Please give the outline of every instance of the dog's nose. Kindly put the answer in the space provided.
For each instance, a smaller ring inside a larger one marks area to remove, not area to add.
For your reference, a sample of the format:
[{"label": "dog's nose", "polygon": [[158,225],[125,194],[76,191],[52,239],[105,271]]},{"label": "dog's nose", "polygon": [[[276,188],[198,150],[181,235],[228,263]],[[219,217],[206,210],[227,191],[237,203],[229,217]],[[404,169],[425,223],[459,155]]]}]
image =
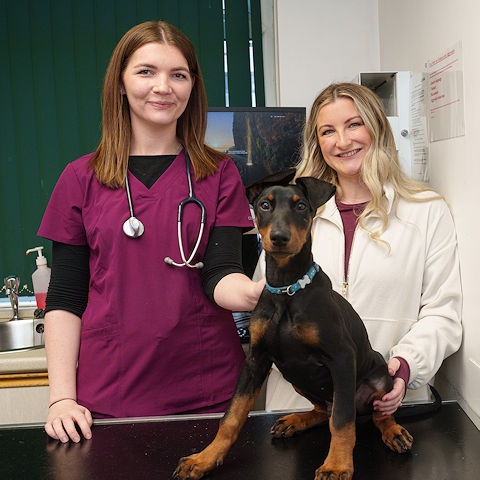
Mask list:
[{"label": "dog's nose", "polygon": [[278,247],[286,245],[290,240],[291,237],[290,232],[283,230],[277,230],[273,231],[273,229],[270,234],[270,239],[273,244]]}]

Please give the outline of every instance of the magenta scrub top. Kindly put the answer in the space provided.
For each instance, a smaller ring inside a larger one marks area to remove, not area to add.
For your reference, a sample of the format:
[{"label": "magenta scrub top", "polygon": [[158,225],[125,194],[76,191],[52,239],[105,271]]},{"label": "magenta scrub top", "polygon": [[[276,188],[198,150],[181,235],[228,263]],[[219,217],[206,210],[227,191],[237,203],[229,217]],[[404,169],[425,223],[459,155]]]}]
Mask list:
[{"label": "magenta scrub top", "polygon": [[[177,235],[177,209],[180,201],[188,196],[185,158],[183,150],[149,190],[129,172],[129,179],[135,215],[144,223],[144,235],[135,239],[128,238],[122,231],[123,222],[130,216],[125,189],[111,189],[100,184],[88,164],[92,154],[80,158],[68,165],[58,180],[44,215],[38,234],[51,240],[73,245],[88,245],[90,249],[90,281],[88,305],[82,317],[81,339],[77,375],[78,402],[89,408],[96,417],[124,417],[162,415],[196,410],[227,401],[232,395],[244,355],[231,313],[213,304],[204,294],[201,283],[200,270],[167,265],[163,259],[168,256],[181,263]],[[211,230],[215,226],[234,226],[248,228],[253,226],[248,203],[238,171],[231,159],[220,161],[218,172],[198,182],[192,177],[196,196],[204,203],[207,212],[205,231],[194,263],[203,259]],[[197,207],[188,205],[183,216],[183,238],[187,259],[193,249],[197,236],[200,214]]]}]

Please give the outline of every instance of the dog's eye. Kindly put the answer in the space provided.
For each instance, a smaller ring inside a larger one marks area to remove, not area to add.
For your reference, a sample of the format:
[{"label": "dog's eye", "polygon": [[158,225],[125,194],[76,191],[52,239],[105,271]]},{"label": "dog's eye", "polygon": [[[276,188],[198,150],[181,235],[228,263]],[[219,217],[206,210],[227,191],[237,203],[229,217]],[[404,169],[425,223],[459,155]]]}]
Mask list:
[{"label": "dog's eye", "polygon": [[259,206],[261,210],[265,211],[269,211],[271,209],[271,205],[270,202],[266,201],[262,201]]},{"label": "dog's eye", "polygon": [[304,211],[307,207],[306,203],[305,203],[301,201],[296,204],[296,209],[300,211]]}]

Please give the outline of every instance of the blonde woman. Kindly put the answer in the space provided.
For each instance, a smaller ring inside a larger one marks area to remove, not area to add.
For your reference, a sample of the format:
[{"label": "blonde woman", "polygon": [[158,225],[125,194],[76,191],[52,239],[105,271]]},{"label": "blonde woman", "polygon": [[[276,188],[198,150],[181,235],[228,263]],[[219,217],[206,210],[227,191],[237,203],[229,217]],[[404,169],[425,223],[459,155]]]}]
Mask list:
[{"label": "blonde woman", "polygon": [[[314,101],[305,128],[302,160],[298,167],[297,176],[313,176],[335,184],[337,188],[336,196],[319,209],[313,224],[313,253],[315,260],[329,276],[335,289],[350,301],[365,323],[373,347],[387,359],[390,374],[394,377],[394,388],[373,406],[377,410],[391,415],[404,400],[427,401],[429,384],[445,358],[459,349],[462,336],[461,316],[462,296],[456,235],[452,217],[445,201],[431,189],[406,177],[400,170],[393,134],[380,102],[371,89],[352,83],[339,83],[328,86]],[[274,367],[267,383],[267,409],[287,409],[309,407],[308,403],[294,391]]]}]

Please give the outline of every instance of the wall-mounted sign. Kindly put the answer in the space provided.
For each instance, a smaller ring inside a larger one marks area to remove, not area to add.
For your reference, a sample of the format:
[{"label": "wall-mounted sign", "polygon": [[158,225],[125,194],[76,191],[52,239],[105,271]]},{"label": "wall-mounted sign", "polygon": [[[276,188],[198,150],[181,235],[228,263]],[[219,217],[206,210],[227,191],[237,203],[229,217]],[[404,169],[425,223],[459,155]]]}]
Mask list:
[{"label": "wall-mounted sign", "polygon": [[463,85],[463,72],[462,51],[461,42],[460,41],[437,57],[427,62],[428,83],[429,99],[428,97],[429,116],[430,142],[461,136],[465,134],[464,108]]}]

